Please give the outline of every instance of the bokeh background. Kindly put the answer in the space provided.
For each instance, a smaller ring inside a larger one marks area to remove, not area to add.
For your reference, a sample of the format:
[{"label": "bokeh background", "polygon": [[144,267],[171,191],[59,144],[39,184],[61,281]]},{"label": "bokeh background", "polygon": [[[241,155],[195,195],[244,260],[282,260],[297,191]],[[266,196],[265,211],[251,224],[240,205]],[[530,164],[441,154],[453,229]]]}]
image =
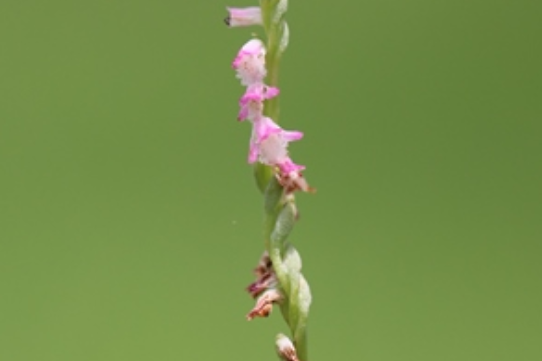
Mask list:
[{"label": "bokeh background", "polygon": [[[287,331],[278,312],[266,320],[245,321],[244,316],[254,303],[242,289],[254,279],[251,272],[262,252],[261,201],[246,160],[250,126],[236,122],[237,101],[243,91],[229,65],[239,48],[253,33],[264,35],[261,28],[227,29],[223,23],[226,5],[248,6],[255,2],[144,0],[35,1],[0,1],[0,361],[274,360],[274,334]],[[311,360],[492,360],[542,360],[542,188],[542,56],[540,47],[542,2],[525,0],[387,1],[291,1],[288,16],[292,38],[281,69],[281,122],[286,128],[303,130],[306,138],[290,147],[294,160],[308,166],[305,175],[318,190],[317,195],[298,195],[301,218],[292,239],[304,257],[304,270],[314,294],[309,336]]]}]

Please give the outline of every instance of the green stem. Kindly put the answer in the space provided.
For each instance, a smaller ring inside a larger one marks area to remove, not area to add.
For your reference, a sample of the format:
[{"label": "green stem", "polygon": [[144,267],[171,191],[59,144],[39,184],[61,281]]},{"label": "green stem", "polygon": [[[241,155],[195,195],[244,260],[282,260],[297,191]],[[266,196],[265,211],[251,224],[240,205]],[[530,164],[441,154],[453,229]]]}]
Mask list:
[{"label": "green stem", "polygon": [[[255,167],[255,175],[259,189],[265,196],[265,221],[264,232],[267,250],[285,299],[281,305],[281,310],[284,318],[290,328],[298,356],[301,361],[307,361],[307,342],[306,327],[308,307],[301,307],[303,302],[301,293],[306,292],[310,293],[309,289],[301,290],[300,282],[306,282],[301,274],[301,265],[299,259],[299,266],[287,259],[289,251],[296,253],[294,257],[299,257],[293,246],[287,245],[286,241],[295,221],[295,206],[287,201],[284,205],[283,189],[273,176],[273,170],[268,166],[258,163]],[[260,4],[264,28],[267,36],[266,55],[266,65],[267,73],[266,84],[278,88],[279,68],[281,58],[285,45],[281,43],[286,34],[284,16],[286,4],[285,0],[260,0]],[[271,118],[274,122],[279,123],[279,97],[275,97],[264,102],[264,115]]]},{"label": "green stem", "polygon": [[[273,19],[278,4],[281,0],[262,0],[260,1],[265,32],[267,36],[266,53],[266,62],[267,74],[266,83],[270,86],[277,87],[278,85],[279,67],[281,58],[280,43],[283,32],[284,22],[280,19]],[[264,102],[264,114],[273,119],[278,125],[279,121],[279,97],[275,97]]]},{"label": "green stem", "polygon": [[[267,36],[266,53],[266,65],[267,73],[266,84],[274,87],[278,87],[279,67],[281,58],[280,43],[284,26],[282,21],[275,22],[273,18],[279,0],[260,0],[265,32]],[[273,175],[273,171],[271,167],[258,163],[253,167],[258,188],[263,193],[266,187]],[[278,124],[280,111],[279,104],[279,97],[275,97],[264,101],[264,115],[272,119]]]},{"label": "green stem", "polygon": [[306,331],[304,331],[294,338],[294,344],[299,360],[303,361],[307,361],[308,360],[307,347],[307,335]]}]

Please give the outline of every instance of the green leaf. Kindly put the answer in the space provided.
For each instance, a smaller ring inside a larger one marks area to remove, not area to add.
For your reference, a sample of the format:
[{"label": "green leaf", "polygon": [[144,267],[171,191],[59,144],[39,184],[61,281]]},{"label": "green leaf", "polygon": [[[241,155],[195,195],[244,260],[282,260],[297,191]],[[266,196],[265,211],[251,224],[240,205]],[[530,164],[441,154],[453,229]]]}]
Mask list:
[{"label": "green leaf", "polygon": [[288,201],[282,208],[277,218],[277,220],[271,236],[272,241],[278,243],[280,246],[281,250],[285,249],[285,242],[292,230],[296,221],[295,209],[293,205]]},{"label": "green leaf", "polygon": [[254,167],[254,175],[258,189],[264,194],[269,183],[273,177],[273,172],[272,168],[268,166],[258,162]]},{"label": "green leaf", "polygon": [[281,203],[283,196],[284,189],[280,184],[276,178],[272,177],[270,181],[266,185],[264,196],[264,208],[266,215],[271,216],[273,223],[269,233],[274,229],[274,224],[278,216],[280,210],[279,207]]}]

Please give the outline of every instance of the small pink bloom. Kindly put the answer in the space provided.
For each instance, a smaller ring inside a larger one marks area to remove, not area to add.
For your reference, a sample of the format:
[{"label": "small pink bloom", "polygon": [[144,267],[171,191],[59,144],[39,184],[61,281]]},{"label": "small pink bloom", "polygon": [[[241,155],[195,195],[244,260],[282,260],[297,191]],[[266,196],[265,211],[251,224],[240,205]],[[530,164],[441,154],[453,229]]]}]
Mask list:
[{"label": "small pink bloom", "polygon": [[262,41],[258,39],[252,39],[243,46],[232,63],[232,67],[237,71],[237,78],[239,78],[242,84],[246,86],[252,85],[258,83],[262,83],[266,75],[265,60],[265,56],[266,52],[265,47]]},{"label": "small pink bloom", "polygon": [[293,164],[289,158],[287,148],[289,142],[301,139],[304,133],[297,131],[288,131],[284,130],[271,119],[267,117],[261,117],[254,120],[249,150],[249,163],[253,163],[257,160],[265,164],[272,166],[280,166],[282,164]]},{"label": "small pink bloom", "polygon": [[264,100],[273,98],[279,94],[279,89],[274,87],[267,86],[261,83],[256,83],[248,87],[245,93],[239,101],[240,109],[237,119],[241,121],[246,119],[253,120],[262,117],[263,105]]},{"label": "small pink bloom", "polygon": [[288,155],[287,147],[290,142],[298,140],[303,137],[303,133],[298,131],[286,131],[281,128],[269,118],[264,117],[259,120],[254,122],[254,129],[255,137],[254,141],[259,145],[259,161],[268,165],[290,168],[295,168]]},{"label": "small pink bloom", "polygon": [[286,131],[281,128],[269,118],[265,117],[261,117],[253,121],[253,129],[249,149],[249,155],[248,160],[250,164],[259,161],[264,164],[274,167],[278,169],[276,176],[278,180],[288,194],[299,191],[314,193],[315,189],[310,186],[304,178],[301,172],[305,169],[305,166],[294,163],[289,156],[287,148],[289,142],[298,140],[303,137],[303,133],[298,131]]},{"label": "small pink bloom", "polygon": [[231,27],[235,27],[257,25],[262,25],[261,11],[260,7],[233,8],[232,8],[227,8],[229,15],[225,20],[226,24]]}]

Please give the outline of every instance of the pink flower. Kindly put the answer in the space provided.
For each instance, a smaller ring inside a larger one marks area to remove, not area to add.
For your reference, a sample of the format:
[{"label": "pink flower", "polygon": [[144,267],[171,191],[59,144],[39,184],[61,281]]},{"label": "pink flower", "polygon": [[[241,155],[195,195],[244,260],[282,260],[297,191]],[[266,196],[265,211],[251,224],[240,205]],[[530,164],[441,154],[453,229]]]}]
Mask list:
[{"label": "pink flower", "polygon": [[229,15],[225,20],[226,24],[231,27],[235,27],[257,25],[262,25],[261,11],[260,7],[233,8],[232,8],[227,8]]},{"label": "pink flower", "polygon": [[276,176],[278,180],[288,194],[292,193],[299,190],[312,193],[316,190],[308,184],[301,173],[306,166],[295,164],[289,156],[287,148],[289,143],[301,139],[304,133],[297,131],[288,131],[284,130],[269,118],[263,116],[251,122],[253,123],[252,137],[250,141],[248,162],[253,163],[257,161],[276,168],[277,172]]},{"label": "pink flower", "polygon": [[263,163],[271,166],[286,167],[286,169],[293,169],[297,167],[299,169],[304,169],[304,166],[295,166],[293,162],[289,159],[287,148],[289,142],[301,139],[304,133],[297,131],[288,131],[284,130],[271,119],[267,117],[261,117],[253,120],[253,127],[249,150],[249,163],[253,163],[257,160]]},{"label": "pink flower", "polygon": [[258,83],[262,83],[266,75],[265,60],[265,56],[266,52],[265,47],[262,41],[258,39],[252,39],[245,44],[241,49],[234,60],[232,66],[237,72],[237,76],[240,80],[242,85],[249,86]]},{"label": "pink flower", "polygon": [[263,105],[264,100],[273,98],[279,94],[279,88],[271,87],[261,83],[256,83],[248,87],[245,93],[240,100],[239,103],[241,109],[238,115],[238,120],[242,121],[243,120],[248,119],[252,121],[261,117],[262,117]]}]

